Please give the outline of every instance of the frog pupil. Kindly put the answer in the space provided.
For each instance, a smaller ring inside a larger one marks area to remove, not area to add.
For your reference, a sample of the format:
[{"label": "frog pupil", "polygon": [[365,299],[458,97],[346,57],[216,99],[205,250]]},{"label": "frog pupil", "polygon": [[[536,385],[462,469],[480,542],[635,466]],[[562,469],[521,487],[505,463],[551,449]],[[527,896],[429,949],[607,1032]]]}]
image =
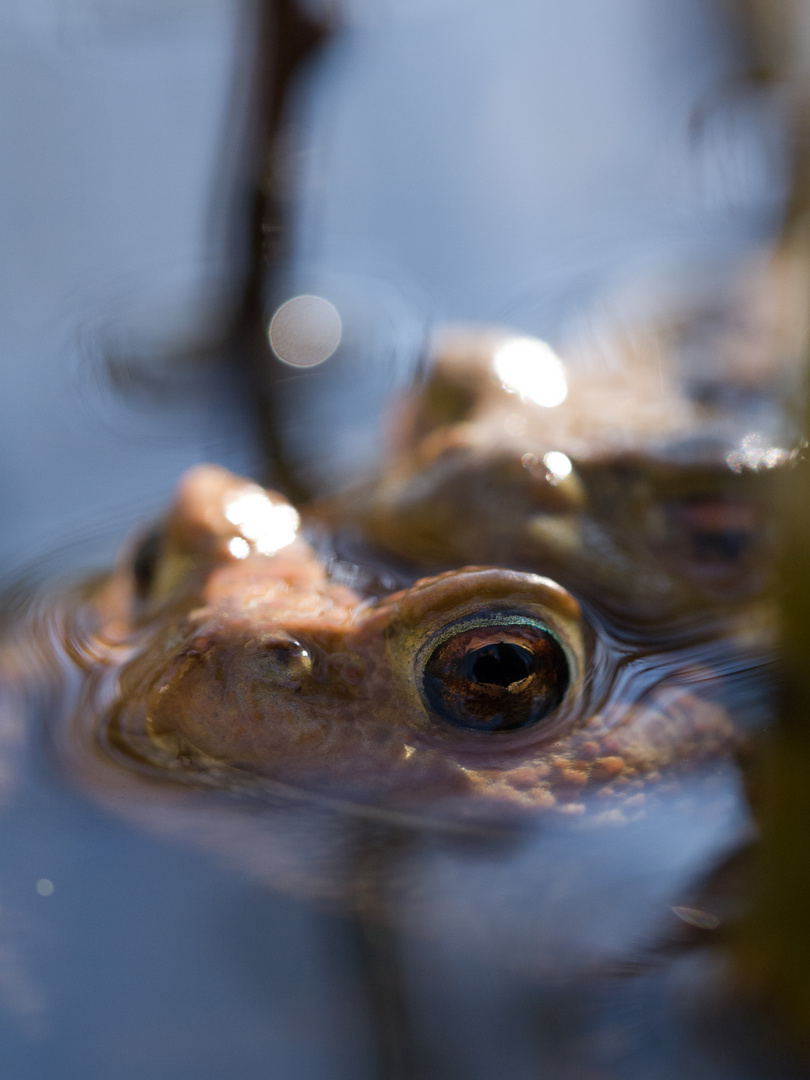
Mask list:
[{"label": "frog pupil", "polygon": [[528,650],[520,646],[504,642],[498,642],[484,647],[470,654],[472,680],[477,683],[507,687],[524,680],[532,674],[532,656]]}]

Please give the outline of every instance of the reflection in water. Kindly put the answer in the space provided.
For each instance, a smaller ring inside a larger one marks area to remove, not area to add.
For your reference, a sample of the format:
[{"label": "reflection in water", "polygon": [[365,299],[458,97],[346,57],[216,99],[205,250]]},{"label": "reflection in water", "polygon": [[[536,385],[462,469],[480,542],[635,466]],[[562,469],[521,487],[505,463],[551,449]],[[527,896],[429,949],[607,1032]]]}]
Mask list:
[{"label": "reflection in water", "polygon": [[680,919],[689,925],[694,926],[700,929],[713,930],[718,928],[722,922],[721,918],[710,912],[698,908],[685,906],[674,906],[672,909],[674,914]]},{"label": "reflection in water", "polygon": [[271,346],[279,359],[293,367],[313,367],[326,361],[339,346],[341,337],[341,320],[336,308],[328,301],[318,296],[303,296],[291,299],[282,304],[271,319],[268,332]]}]

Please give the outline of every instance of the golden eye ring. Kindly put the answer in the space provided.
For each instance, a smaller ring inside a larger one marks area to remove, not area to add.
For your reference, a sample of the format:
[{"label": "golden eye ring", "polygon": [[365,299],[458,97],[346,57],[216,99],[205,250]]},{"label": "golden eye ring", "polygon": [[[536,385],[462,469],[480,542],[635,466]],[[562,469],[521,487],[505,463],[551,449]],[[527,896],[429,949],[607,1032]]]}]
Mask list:
[{"label": "golden eye ring", "polygon": [[503,611],[472,615],[447,625],[424,644],[416,659],[415,676],[421,700],[428,713],[457,728],[486,733],[510,732],[535,727],[552,717],[567,698],[578,677],[576,657],[560,636],[543,620],[518,612]]}]

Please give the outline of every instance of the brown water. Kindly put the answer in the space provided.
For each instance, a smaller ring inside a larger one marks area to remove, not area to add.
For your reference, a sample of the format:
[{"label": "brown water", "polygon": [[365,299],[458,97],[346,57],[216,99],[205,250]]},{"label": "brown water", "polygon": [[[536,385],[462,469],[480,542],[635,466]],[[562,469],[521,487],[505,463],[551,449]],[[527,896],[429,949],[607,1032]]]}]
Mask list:
[{"label": "brown water", "polygon": [[[226,358],[203,363],[237,291],[244,253],[230,241],[247,152],[245,70],[253,25],[250,6],[219,0],[200,5],[76,1],[6,6],[0,17],[0,99],[8,116],[0,157],[4,193],[0,392],[3,507],[0,558],[8,587],[0,741],[0,1068],[10,1078],[202,1080],[226,1077],[437,1077],[771,1077],[791,1072],[753,1024],[718,1004],[713,937],[734,911],[734,891],[705,883],[753,834],[738,766],[729,755],[705,763],[617,829],[592,829],[565,815],[462,823],[321,798],[277,785],[167,776],[105,737],[109,682],[86,674],[80,604],[56,579],[107,566],[128,529],[155,516],[183,468],[206,458],[255,475],[261,460],[249,406]],[[343,315],[343,343],[331,362],[281,383],[291,450],[322,489],[347,479],[378,444],[381,402],[413,376],[428,326],[449,320],[497,321],[553,341],[598,311],[644,302],[643,282],[660,298],[672,282],[703,281],[772,237],[785,189],[776,100],[725,93],[740,65],[733,38],[710,7],[694,2],[489,7],[483,0],[467,10],[449,1],[424,10],[359,5],[301,105],[300,195],[285,294],[326,294]],[[593,697],[644,700],[684,659],[667,641],[652,643],[595,617],[603,644]],[[768,718],[769,658],[697,637],[687,659],[717,673],[715,685],[742,728],[756,729]],[[781,424],[769,412],[758,431]]]}]

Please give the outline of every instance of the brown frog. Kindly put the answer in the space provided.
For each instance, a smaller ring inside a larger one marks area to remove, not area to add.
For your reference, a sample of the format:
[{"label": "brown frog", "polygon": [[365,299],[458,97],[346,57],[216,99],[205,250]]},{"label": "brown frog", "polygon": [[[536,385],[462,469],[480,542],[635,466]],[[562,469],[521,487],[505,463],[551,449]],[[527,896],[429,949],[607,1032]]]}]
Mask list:
[{"label": "brown frog", "polygon": [[[539,342],[478,331],[450,339],[424,388],[405,402],[394,459],[378,480],[362,491],[299,514],[284,498],[214,466],[201,466],[185,476],[165,522],[142,538],[91,601],[95,626],[87,653],[111,663],[118,680],[103,722],[110,744],[159,769],[217,776],[220,784],[270,780],[364,804],[457,810],[483,806],[550,810],[616,822],[641,811],[651,792],[733,749],[762,700],[756,685],[769,625],[761,601],[762,477],[787,455],[775,448],[740,447],[684,465],[650,451],[655,435],[689,440],[698,426],[693,404],[632,373],[632,409],[619,407],[630,386],[619,379],[573,378]],[[400,588],[392,591],[337,556],[323,521],[337,522],[338,550],[348,531],[361,534],[364,547],[399,557]],[[526,363],[540,365],[546,382],[530,395],[520,390]],[[606,410],[599,425],[585,425],[599,404]]]},{"label": "brown frog", "polygon": [[760,367],[748,372],[742,364],[721,382],[696,379],[686,389],[673,366],[672,349],[650,335],[611,341],[612,364],[592,346],[566,367],[543,341],[476,326],[445,332],[438,341],[437,358],[421,391],[405,400],[395,419],[390,462],[369,485],[322,508],[325,516],[350,534],[359,530],[377,546],[408,563],[435,568],[476,561],[548,573],[620,621],[655,623],[705,611],[727,613],[740,604],[749,619],[751,599],[766,592],[772,536],[768,475],[789,460],[790,454],[757,428],[776,379],[764,384]]}]

